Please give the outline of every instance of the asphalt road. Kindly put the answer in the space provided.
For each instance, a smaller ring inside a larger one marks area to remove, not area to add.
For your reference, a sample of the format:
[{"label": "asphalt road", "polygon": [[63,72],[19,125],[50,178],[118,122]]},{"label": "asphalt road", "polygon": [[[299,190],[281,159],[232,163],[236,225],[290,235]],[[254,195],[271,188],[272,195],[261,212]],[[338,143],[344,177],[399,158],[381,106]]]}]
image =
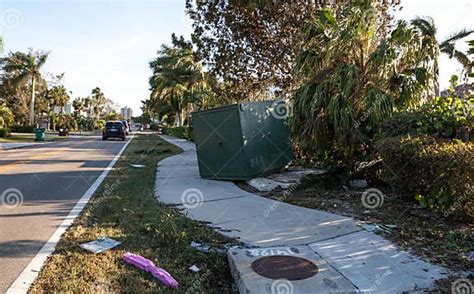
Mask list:
[{"label": "asphalt road", "polygon": [[[0,151],[0,213],[0,294],[5,292],[50,237],[76,203],[119,152],[125,143],[121,141],[109,141],[103,142],[99,136],[84,136],[34,147],[23,148],[4,151]],[[11,203],[7,203],[7,195]]]}]

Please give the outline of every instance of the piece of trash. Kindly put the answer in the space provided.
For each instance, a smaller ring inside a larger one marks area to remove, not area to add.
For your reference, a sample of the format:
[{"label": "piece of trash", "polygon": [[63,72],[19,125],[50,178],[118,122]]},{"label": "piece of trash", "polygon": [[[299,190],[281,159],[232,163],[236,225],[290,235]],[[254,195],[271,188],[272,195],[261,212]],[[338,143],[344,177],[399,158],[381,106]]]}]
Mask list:
[{"label": "piece of trash", "polygon": [[265,178],[255,178],[248,181],[247,180],[247,184],[248,184],[261,192],[268,192],[274,190],[279,187],[282,189],[287,189],[292,185],[289,183],[284,183]]},{"label": "piece of trash", "polygon": [[222,249],[212,247],[208,245],[206,245],[192,241],[191,243],[191,247],[192,247],[199,251],[204,252],[212,252],[225,253],[226,251]]},{"label": "piece of trash", "polygon": [[371,232],[375,232],[379,230],[379,229],[378,225],[370,224],[359,224],[359,226],[360,226],[365,230]]},{"label": "piece of trash", "polygon": [[190,270],[192,272],[199,272],[200,270],[196,265],[193,265],[187,269]]},{"label": "piece of trash", "polygon": [[470,262],[473,262],[474,260],[474,251],[469,252],[471,253],[466,254],[466,256]]},{"label": "piece of trash", "polygon": [[141,168],[145,167],[145,165],[139,164],[130,164],[131,167],[136,168]]},{"label": "piece of trash", "polygon": [[351,180],[349,184],[350,184],[351,187],[356,188],[366,188],[368,185],[367,181],[363,179],[354,179],[356,180]]},{"label": "piece of trash", "polygon": [[226,251],[233,250],[239,248],[252,248],[249,246],[234,245],[226,244],[222,247],[224,247]]},{"label": "piece of trash", "polygon": [[396,229],[399,227],[395,225],[380,225],[383,227],[388,228],[394,230],[392,229]]},{"label": "piece of trash", "polygon": [[289,170],[272,174],[267,176],[266,178],[273,180],[280,183],[297,184],[301,182],[304,177],[311,175],[317,175],[325,173],[327,171],[320,169],[308,169],[294,168],[290,168]]},{"label": "piece of trash", "polygon": [[118,241],[107,237],[101,237],[103,238],[98,238],[97,240],[81,244],[79,246],[84,249],[93,253],[100,253],[113,248],[121,244],[122,243]]},{"label": "piece of trash", "polygon": [[394,231],[393,230],[399,228],[395,225],[378,225],[374,224],[360,223],[359,226],[360,226],[365,230],[371,232],[377,233],[378,234],[384,232],[382,233],[390,234]]},{"label": "piece of trash", "polygon": [[124,261],[140,269],[150,273],[156,278],[160,280],[162,283],[171,288],[178,288],[179,286],[178,282],[165,270],[161,268],[156,266],[152,261],[145,258],[139,255],[134,254],[129,252],[126,252],[123,257]]}]

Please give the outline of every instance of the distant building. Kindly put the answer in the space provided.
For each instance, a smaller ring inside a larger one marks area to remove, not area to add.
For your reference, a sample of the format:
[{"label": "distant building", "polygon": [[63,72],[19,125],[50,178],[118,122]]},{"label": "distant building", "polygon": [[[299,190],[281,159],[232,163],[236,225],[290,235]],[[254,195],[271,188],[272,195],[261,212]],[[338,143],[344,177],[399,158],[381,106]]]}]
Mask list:
[{"label": "distant building", "polygon": [[[465,98],[467,96],[471,96],[474,91],[474,83],[470,83],[472,84],[462,84],[455,87],[454,90],[455,94],[461,98]],[[443,90],[445,91],[441,91],[440,96],[444,98],[449,96],[451,95],[449,91],[447,90]]]},{"label": "distant building", "polygon": [[133,117],[132,109],[128,107],[125,107],[121,108],[121,115],[122,115],[124,119],[131,119],[132,115]]},{"label": "distant building", "polygon": [[[73,104],[68,102],[65,106],[62,113],[70,115],[73,113]],[[54,106],[53,111],[53,112],[57,114],[61,113],[61,107],[57,106]]]}]

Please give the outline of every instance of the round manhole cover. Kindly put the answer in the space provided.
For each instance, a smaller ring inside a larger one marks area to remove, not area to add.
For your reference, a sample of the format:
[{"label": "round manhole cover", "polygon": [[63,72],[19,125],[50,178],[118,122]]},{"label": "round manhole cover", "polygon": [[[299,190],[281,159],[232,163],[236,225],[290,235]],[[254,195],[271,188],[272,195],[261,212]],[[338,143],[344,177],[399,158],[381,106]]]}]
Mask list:
[{"label": "round manhole cover", "polygon": [[262,276],[272,279],[301,280],[311,277],[317,274],[319,269],[314,263],[306,259],[290,256],[269,256],[260,258],[251,263],[251,267],[255,272]]}]

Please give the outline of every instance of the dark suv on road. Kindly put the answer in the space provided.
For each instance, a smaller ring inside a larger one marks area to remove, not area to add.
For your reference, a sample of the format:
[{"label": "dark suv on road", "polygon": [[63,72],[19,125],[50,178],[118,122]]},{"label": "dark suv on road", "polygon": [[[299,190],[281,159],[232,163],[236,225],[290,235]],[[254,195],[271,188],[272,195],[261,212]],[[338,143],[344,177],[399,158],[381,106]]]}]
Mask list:
[{"label": "dark suv on road", "polygon": [[106,140],[109,138],[121,138],[123,142],[126,138],[126,134],[123,122],[121,121],[107,121],[102,134],[102,140]]}]

